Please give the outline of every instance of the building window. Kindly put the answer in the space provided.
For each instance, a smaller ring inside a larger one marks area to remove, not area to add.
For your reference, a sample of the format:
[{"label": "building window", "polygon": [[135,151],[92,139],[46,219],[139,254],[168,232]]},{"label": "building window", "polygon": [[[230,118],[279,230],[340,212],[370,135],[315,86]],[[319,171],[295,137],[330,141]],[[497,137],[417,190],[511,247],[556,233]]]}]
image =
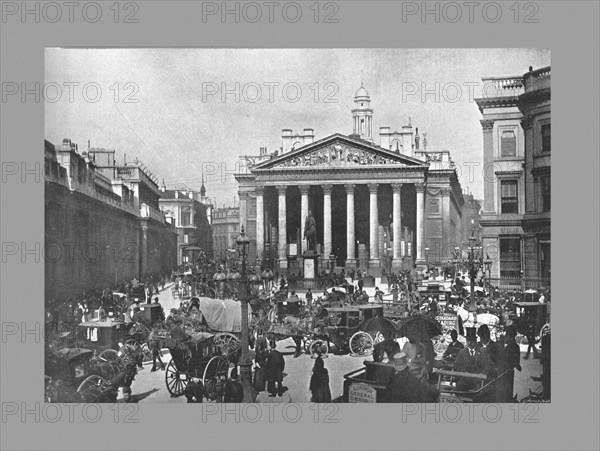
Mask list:
[{"label": "building window", "polygon": [[501,182],[501,214],[514,213],[518,213],[518,201],[517,180],[506,180]]},{"label": "building window", "polygon": [[541,126],[541,151],[544,152],[550,152],[551,150],[551,128],[550,124],[545,124]]},{"label": "building window", "polygon": [[181,209],[181,226],[184,227],[189,227],[191,223],[191,207],[187,206],[182,206]]},{"label": "building window", "polygon": [[510,130],[506,130],[502,132],[501,139],[501,157],[512,157],[516,156],[516,137],[514,131]]},{"label": "building window", "polygon": [[542,212],[549,212],[551,208],[551,179],[549,175],[540,177],[541,192],[542,202]]},{"label": "building window", "polygon": [[187,244],[189,243],[189,236],[188,234],[184,234],[184,243]]},{"label": "building window", "polygon": [[500,278],[519,278],[521,274],[520,238],[500,238]]},{"label": "building window", "polygon": [[551,258],[550,249],[551,251],[550,241],[540,241],[539,244],[540,271],[540,276],[544,279],[550,279],[551,275]]}]

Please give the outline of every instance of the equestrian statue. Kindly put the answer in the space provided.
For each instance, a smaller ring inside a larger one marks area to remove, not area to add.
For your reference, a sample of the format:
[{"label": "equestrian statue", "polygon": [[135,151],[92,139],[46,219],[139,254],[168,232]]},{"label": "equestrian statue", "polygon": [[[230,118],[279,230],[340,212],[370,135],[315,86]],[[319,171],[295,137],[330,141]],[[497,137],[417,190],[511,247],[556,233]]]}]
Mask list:
[{"label": "equestrian statue", "polygon": [[304,237],[307,241],[307,251],[316,251],[316,224],[315,220],[310,211],[309,212],[307,218],[306,216],[304,231]]}]

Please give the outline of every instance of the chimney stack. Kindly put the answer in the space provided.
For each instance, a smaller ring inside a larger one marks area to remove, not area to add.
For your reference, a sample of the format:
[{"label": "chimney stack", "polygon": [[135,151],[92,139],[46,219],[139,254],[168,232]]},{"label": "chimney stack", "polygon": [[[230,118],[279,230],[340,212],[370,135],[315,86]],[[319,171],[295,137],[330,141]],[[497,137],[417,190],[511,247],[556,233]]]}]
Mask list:
[{"label": "chimney stack", "polygon": [[286,153],[290,151],[291,151],[292,145],[292,130],[290,129],[283,129],[282,132],[282,154]]},{"label": "chimney stack", "polygon": [[303,138],[304,145],[310,144],[314,142],[314,129],[310,128],[305,128],[304,130],[304,134]]},{"label": "chimney stack", "polygon": [[390,127],[380,127],[380,147],[385,148],[383,149],[389,150],[390,148]]},{"label": "chimney stack", "polygon": [[419,150],[419,144],[420,138],[418,132],[418,128],[416,128],[415,139],[415,150]]}]

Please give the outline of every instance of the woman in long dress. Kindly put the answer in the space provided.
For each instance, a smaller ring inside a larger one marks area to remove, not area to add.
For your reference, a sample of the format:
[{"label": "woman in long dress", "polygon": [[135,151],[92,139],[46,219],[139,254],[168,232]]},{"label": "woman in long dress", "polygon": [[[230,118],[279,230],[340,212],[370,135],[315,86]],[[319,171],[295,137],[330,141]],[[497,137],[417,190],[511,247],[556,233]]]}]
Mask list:
[{"label": "woman in long dress", "polygon": [[320,355],[316,358],[311,379],[309,388],[312,395],[311,402],[320,403],[330,403],[332,399],[329,384],[329,377],[327,369],[325,369],[323,360]]}]

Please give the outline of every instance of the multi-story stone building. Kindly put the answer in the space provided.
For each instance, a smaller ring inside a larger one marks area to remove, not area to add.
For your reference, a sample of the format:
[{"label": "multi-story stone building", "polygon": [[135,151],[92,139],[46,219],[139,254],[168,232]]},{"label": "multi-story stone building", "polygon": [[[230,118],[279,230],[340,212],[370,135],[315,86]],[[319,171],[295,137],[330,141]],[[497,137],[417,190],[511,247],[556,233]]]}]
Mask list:
[{"label": "multi-story stone building", "polygon": [[525,278],[544,279],[550,279],[551,275],[551,167],[551,81],[550,66],[535,71],[531,70],[523,76],[524,92],[520,97],[518,106],[523,115],[522,124],[525,134],[525,210],[522,224],[523,232],[524,274]]},{"label": "multi-story stone building", "polygon": [[167,190],[164,182],[160,189],[161,195],[159,202],[160,208],[163,213],[173,218],[178,235],[177,244],[177,259],[178,265],[195,262],[202,254],[212,259],[213,251],[212,229],[210,224],[212,216],[212,204],[206,204],[202,202],[207,200],[204,182],[200,192],[184,190]]},{"label": "multi-story stone building", "polygon": [[229,251],[237,249],[236,240],[239,235],[240,229],[240,211],[239,207],[227,207],[214,209],[213,214],[213,221],[212,230],[213,234],[214,256],[219,259],[226,259]]},{"label": "multi-story stone building", "polygon": [[463,207],[462,220],[463,218],[462,227],[463,234],[462,237],[462,241],[463,245],[468,242],[471,235],[473,233],[477,241],[482,241],[480,220],[481,218],[482,201],[475,198],[472,193],[463,194],[465,201]]},{"label": "multi-story stone building", "polygon": [[522,277],[528,278],[549,276],[550,242],[549,238],[550,178],[550,67],[536,71],[531,71],[523,76],[484,78],[483,98],[475,99],[482,114],[484,170],[484,200],[481,221],[484,250],[492,261],[491,278],[512,279],[516,285]]},{"label": "multi-story stone building", "polygon": [[410,123],[391,133],[390,127],[380,127],[379,144],[374,144],[372,99],[362,85],[355,94],[352,115],[353,133],[349,135],[337,133],[315,141],[314,129],[307,128],[295,135],[292,130],[283,129],[281,150],[268,155],[264,148],[256,158],[245,157],[247,167],[235,176],[239,183],[240,207],[240,221],[252,241],[251,252],[256,252],[261,259],[276,256],[279,270],[284,271],[302,257],[307,245],[303,238],[306,218],[310,211],[316,222],[318,254],[322,260],[350,268],[359,266],[376,275],[384,264],[396,268],[417,264],[445,262],[462,238],[462,211],[464,200],[454,165],[447,150],[430,150]]},{"label": "multi-story stone building", "polygon": [[176,235],[174,227],[166,222],[163,216],[158,210],[158,189],[155,181],[145,169],[137,165],[116,166],[114,162],[114,152],[102,149],[92,149],[79,153],[77,145],[66,139],[58,147],[45,140],[45,244],[47,255],[45,262],[45,292],[47,297],[65,296],[93,288],[103,288],[118,281],[149,276],[172,270],[176,264]]}]

